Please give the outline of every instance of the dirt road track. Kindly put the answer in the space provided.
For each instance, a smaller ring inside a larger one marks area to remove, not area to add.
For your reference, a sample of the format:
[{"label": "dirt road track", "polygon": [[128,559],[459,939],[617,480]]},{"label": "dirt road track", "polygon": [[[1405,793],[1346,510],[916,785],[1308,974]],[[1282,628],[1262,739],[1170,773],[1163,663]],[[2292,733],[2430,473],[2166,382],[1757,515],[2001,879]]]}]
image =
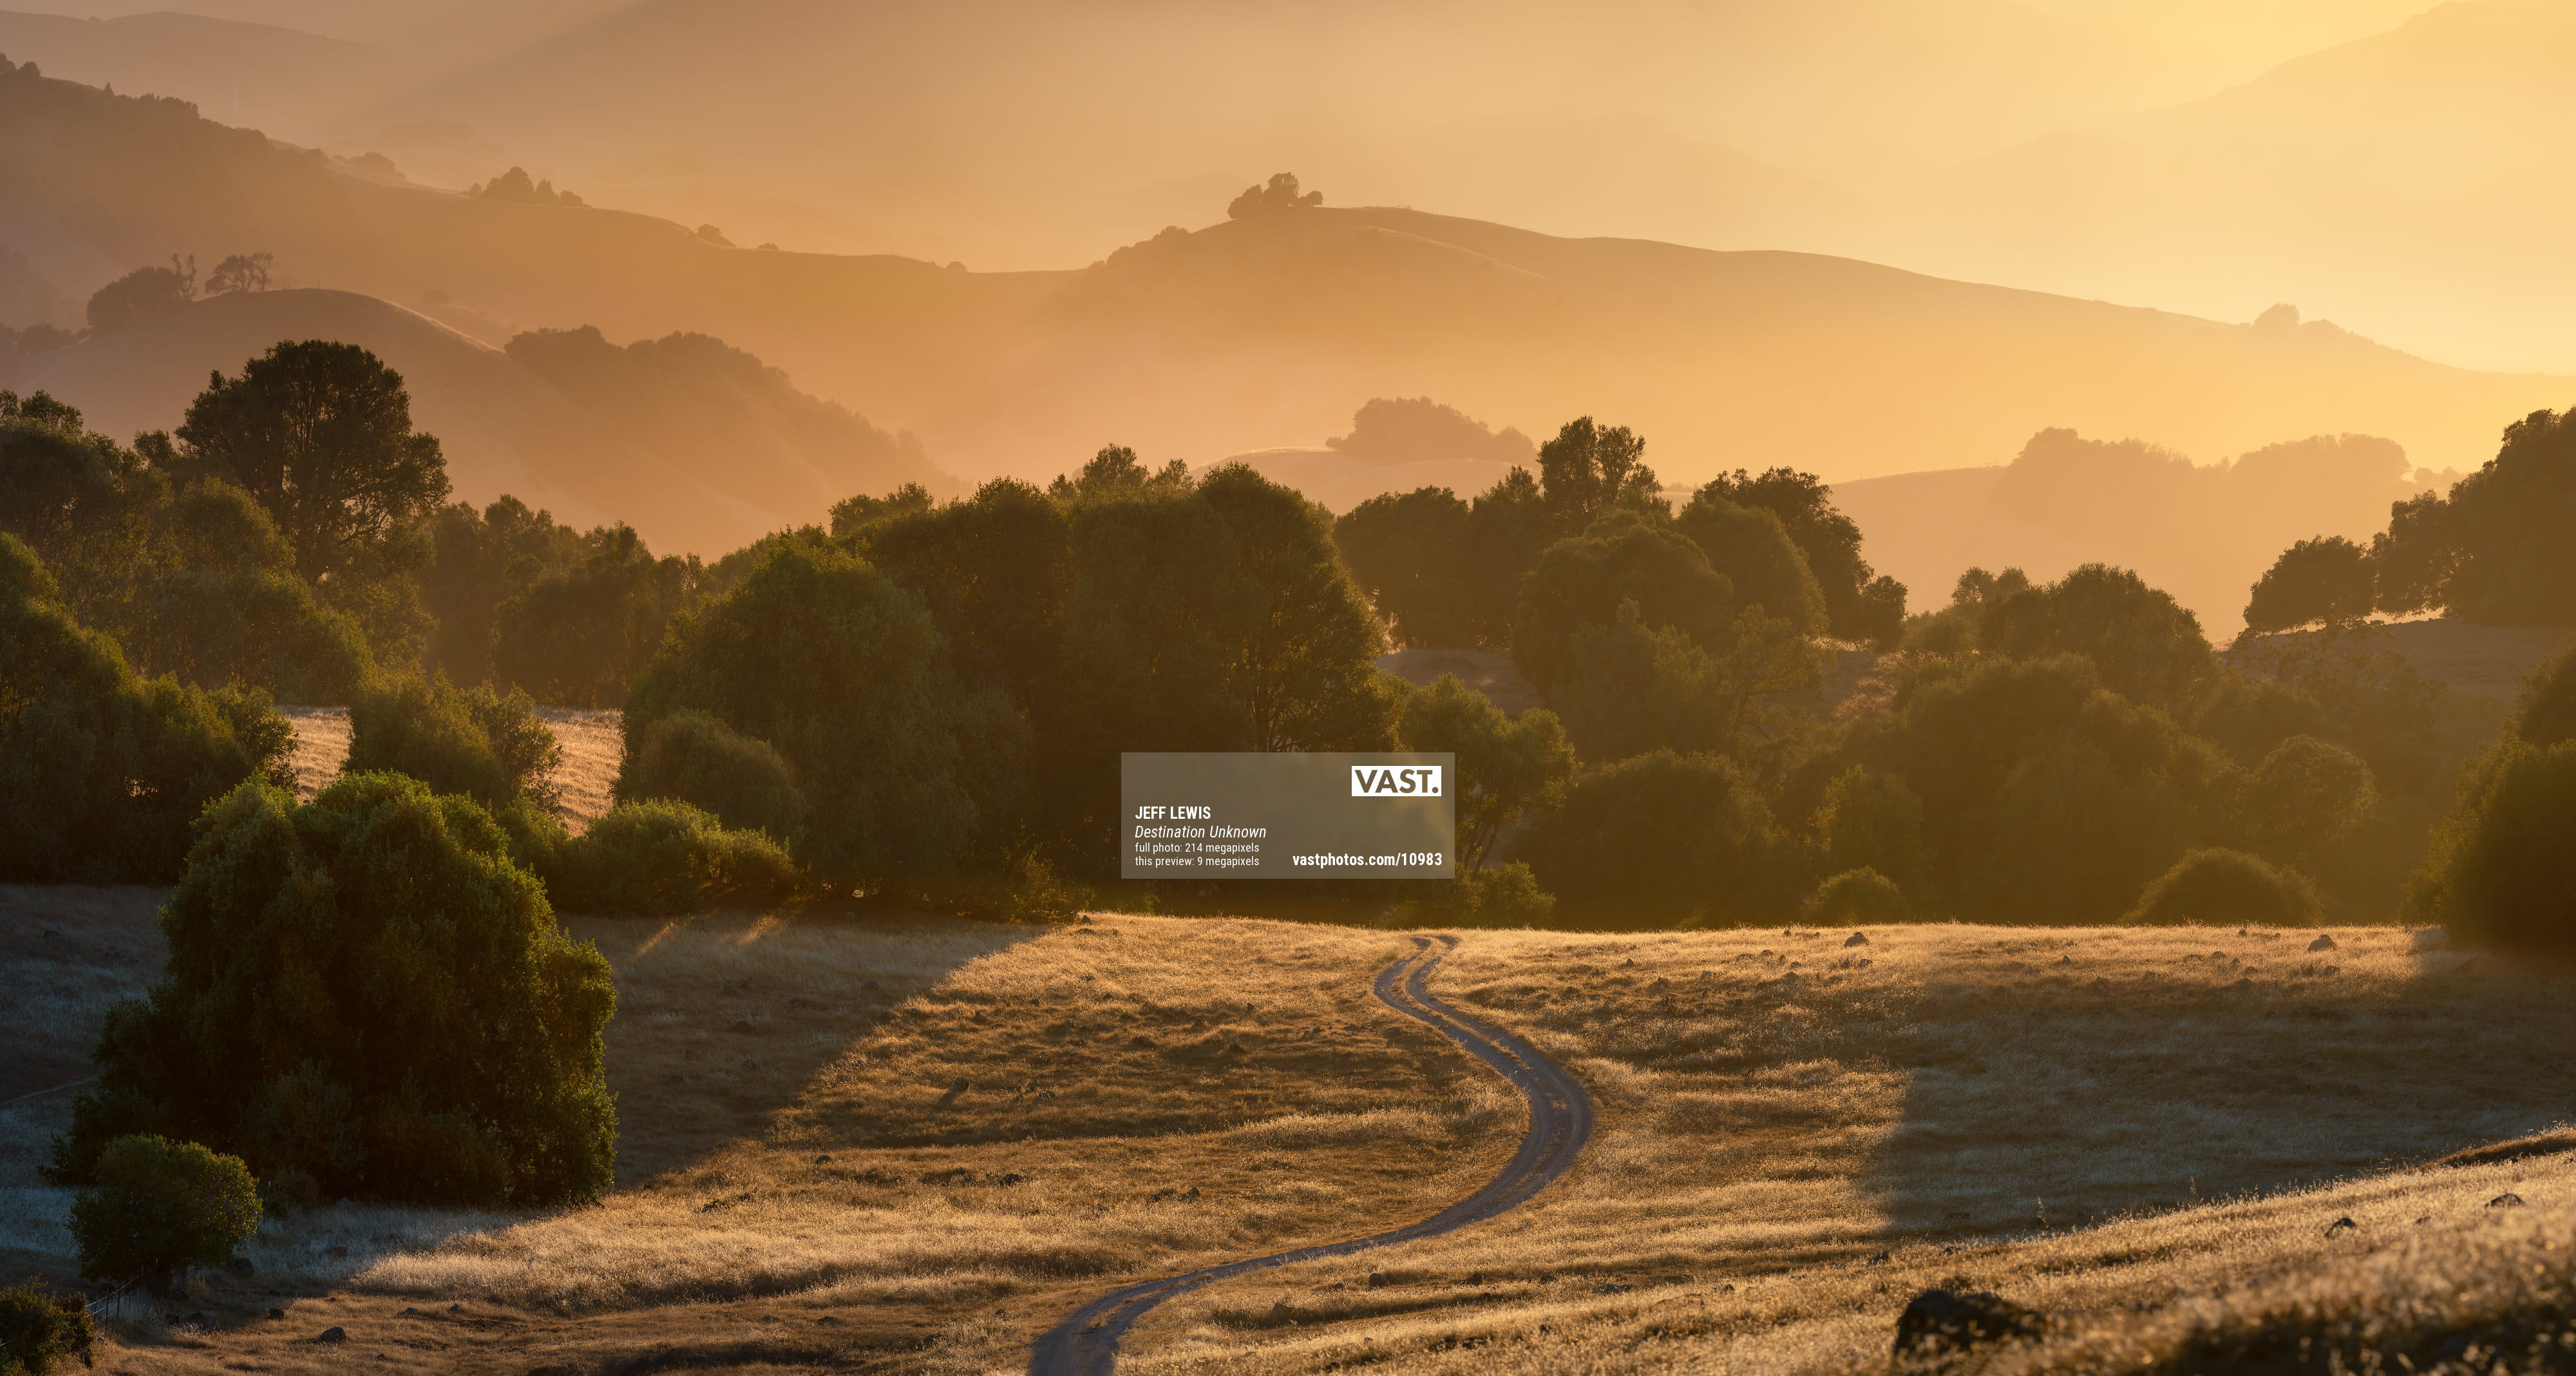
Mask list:
[{"label": "dirt road track", "polygon": [[1475,1193],[1426,1220],[1393,1231],[1237,1261],[1121,1288],[1092,1301],[1037,1339],[1029,1369],[1031,1376],[1108,1376],[1115,1368],[1120,1340],[1131,1325],[1162,1301],[1207,1284],[1264,1268],[1344,1255],[1446,1233],[1499,1216],[1526,1201],[1573,1166],[1594,1126],[1592,1104],[1579,1083],[1563,1067],[1509,1033],[1455,1010],[1427,992],[1426,980],[1457,941],[1452,937],[1415,937],[1416,951],[1379,972],[1373,986],[1378,1000],[1425,1023],[1468,1050],[1519,1089],[1529,1106],[1529,1126],[1518,1150],[1502,1171]]}]

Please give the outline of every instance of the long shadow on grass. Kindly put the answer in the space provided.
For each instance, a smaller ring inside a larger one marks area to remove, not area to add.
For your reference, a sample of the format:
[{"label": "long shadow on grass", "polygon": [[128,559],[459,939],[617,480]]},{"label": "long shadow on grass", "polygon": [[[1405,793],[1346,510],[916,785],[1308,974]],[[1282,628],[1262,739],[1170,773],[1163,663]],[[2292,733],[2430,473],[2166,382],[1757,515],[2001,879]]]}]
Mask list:
[{"label": "long shadow on grass", "polygon": [[2410,1162],[2562,1122],[2576,1093],[2576,1067],[2563,1050],[2576,1042],[2576,972],[2523,968],[2446,953],[2398,954],[2399,933],[2346,934],[2344,953],[2309,953],[2310,932],[2239,935],[2235,929],[2198,929],[2166,939],[2059,931],[2003,935],[1962,960],[1956,981],[1931,980],[1890,1016],[1886,1061],[1906,1077],[1897,1129],[1875,1153],[1863,1180],[1895,1234],[2083,1225],[2126,1210],[2167,1208]]},{"label": "long shadow on grass", "polygon": [[673,920],[565,918],[574,936],[596,941],[615,971],[621,1005],[607,1032],[607,1074],[621,1120],[617,1180],[629,1186],[685,1167],[729,1143],[758,1138],[777,1113],[805,1096],[825,1068],[842,1059],[907,999],[934,987],[962,965],[1037,938],[1041,929],[848,908],[820,908],[788,913],[710,912]]}]

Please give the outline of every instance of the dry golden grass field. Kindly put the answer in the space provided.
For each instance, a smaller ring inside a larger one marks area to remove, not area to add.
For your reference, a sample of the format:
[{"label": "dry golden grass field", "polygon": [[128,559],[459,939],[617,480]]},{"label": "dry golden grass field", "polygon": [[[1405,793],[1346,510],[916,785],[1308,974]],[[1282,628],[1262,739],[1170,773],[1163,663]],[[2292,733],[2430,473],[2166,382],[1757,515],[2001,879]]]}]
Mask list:
[{"label": "dry golden grass field", "polygon": [[[1601,1128],[1577,1170],[1516,1214],[1439,1239],[1221,1282],[1165,1304],[1128,1337],[1127,1371],[1884,1371],[1897,1310],[1925,1285],[1967,1282],[2051,1313],[2050,1337],[1999,1353],[1986,1371],[2328,1370],[2321,1336],[2349,1320],[2428,1371],[2461,1332],[2559,1340],[2576,1286],[2576,1158],[2556,1153],[2469,1167],[2430,1165],[2448,1152],[2563,1126],[2576,1104],[2576,975],[2450,953],[2393,928],[2335,928],[2333,951],[2309,951],[2314,933],[1921,926],[1846,932],[1466,933],[1431,987],[1573,1066],[1597,1098]],[[1512,1149],[1521,1104],[1460,1050],[1368,998],[1369,976],[1411,947],[1401,934],[1281,923],[1098,915],[1076,928],[957,924],[855,910],[568,923],[610,956],[622,991],[608,1056],[623,1123],[618,1189],[598,1208],[505,1217],[343,1206],[269,1224],[248,1248],[252,1271],[202,1280],[178,1324],[133,1313],[100,1361],[106,1371],[1020,1371],[1036,1332],[1118,1282],[1410,1222],[1471,1191]],[[12,1038],[75,1063],[106,995],[148,977],[156,890],[0,890],[0,940],[45,955],[6,966]],[[32,1175],[68,1094],[0,1106],[0,1261],[64,1276],[63,1197]],[[2285,1331],[2290,1355],[2250,1364],[2220,1354]],[[2537,1364],[2518,1350],[2510,1371],[2576,1368],[2576,1350]],[[59,952],[37,946],[42,928],[79,931]]]}]

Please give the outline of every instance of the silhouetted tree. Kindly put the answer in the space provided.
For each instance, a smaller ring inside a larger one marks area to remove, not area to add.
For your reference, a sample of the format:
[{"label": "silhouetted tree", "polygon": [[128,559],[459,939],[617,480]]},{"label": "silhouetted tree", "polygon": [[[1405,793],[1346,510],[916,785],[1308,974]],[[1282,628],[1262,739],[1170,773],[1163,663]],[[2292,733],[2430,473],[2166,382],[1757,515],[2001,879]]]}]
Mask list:
[{"label": "silhouetted tree", "polygon": [[1571,787],[1562,806],[1535,825],[1521,848],[1539,884],[1559,899],[1561,916],[1604,926],[1726,925],[1775,922],[1796,912],[1800,881],[1796,857],[1779,836],[1753,779],[1731,759],[1660,751],[1621,761],[1583,775]]},{"label": "silhouetted tree", "polygon": [[425,669],[461,684],[478,684],[491,677],[493,629],[501,606],[545,579],[573,568],[586,554],[580,534],[506,494],[479,511],[463,502],[442,508],[428,522],[429,559],[420,576],[423,603],[435,621],[424,659]]},{"label": "silhouetted tree", "polygon": [[197,295],[196,267],[193,255],[184,260],[173,254],[170,268],[141,267],[97,289],[87,304],[87,318],[91,331],[104,334],[166,316],[185,308]]},{"label": "silhouetted tree", "polygon": [[1862,534],[1854,522],[1831,505],[1831,488],[1811,474],[1776,466],[1755,477],[1742,469],[1714,478],[1695,495],[1691,506],[1719,499],[1774,514],[1800,550],[1825,602],[1830,635],[1883,648],[1893,648],[1903,631],[1907,590],[1900,582],[1876,573],[1861,555]]},{"label": "silhouetted tree", "polygon": [[1611,625],[1581,625],[1570,638],[1568,664],[1549,694],[1576,745],[1590,761],[1612,760],[1657,749],[1740,755],[1750,735],[1773,725],[1757,718],[1766,700],[1784,692],[1816,688],[1821,681],[1821,653],[1785,621],[1745,608],[1704,645],[1676,626],[1648,627],[1633,600],[1621,602]]},{"label": "silhouetted tree", "polygon": [[1480,590],[1470,549],[1472,508],[1447,488],[1426,487],[1407,494],[1388,493],[1369,499],[1335,521],[1334,540],[1352,575],[1390,625],[1395,639],[1405,646],[1463,646],[1476,644],[1476,609]]},{"label": "silhouetted tree", "polygon": [[857,493],[836,503],[830,508],[830,533],[837,540],[854,540],[863,538],[876,526],[901,516],[931,509],[936,504],[930,493],[920,483],[906,483],[882,498]]},{"label": "silhouetted tree", "polygon": [[230,255],[222,260],[207,279],[207,291],[211,296],[247,291],[263,291],[269,288],[275,255],[266,251],[245,255]]},{"label": "silhouetted tree", "polygon": [[533,582],[501,605],[493,622],[491,659],[494,678],[523,690],[549,705],[586,708],[616,707],[661,646],[667,625],[702,596],[702,567],[694,557],[655,559],[636,532],[623,524],[584,535],[582,562]]},{"label": "silhouetted tree", "polygon": [[1623,427],[1600,427],[1588,415],[1567,423],[1539,450],[1539,481],[1549,514],[1552,534],[1560,539],[1585,530],[1599,516],[1617,507],[1661,506],[1660,484],[1652,469],[1641,461],[1646,441]]},{"label": "silhouetted tree", "polygon": [[2215,671],[2214,654],[2192,613],[2130,571],[2088,563],[2054,583],[2028,588],[2001,598],[1982,613],[1978,643],[1986,651],[2030,659],[2077,652],[2093,660],[2106,687],[2138,702],[2171,709],[2184,703]]},{"label": "silhouetted tree", "polygon": [[1687,536],[1650,522],[1632,509],[1612,512],[1580,535],[1551,544],[1524,582],[1511,643],[1515,662],[1544,695],[1552,692],[1576,667],[1571,640],[1581,627],[1614,625],[1622,603],[1635,602],[1642,627],[1675,627],[1701,647],[1717,644],[1734,611],[1734,591],[1727,578],[1711,570],[1706,555]]},{"label": "silhouetted tree", "polygon": [[1575,756],[1554,713],[1535,708],[1509,718],[1454,675],[1443,675],[1428,687],[1406,694],[1398,729],[1404,750],[1455,754],[1459,781],[1454,798],[1457,834],[1457,867],[1462,873],[1483,867],[1494,856],[1496,843],[1511,823],[1556,807],[1575,771]]},{"label": "silhouetted tree", "polygon": [[316,584],[358,566],[372,548],[421,523],[437,510],[450,491],[438,440],[411,429],[410,400],[401,377],[364,348],[344,343],[305,341],[279,343],[230,380],[218,372],[190,406],[177,433],[181,472],[221,477],[248,491],[266,508],[294,549],[297,572]]},{"label": "silhouetted tree", "polygon": [[514,166],[488,182],[469,187],[464,194],[469,196],[538,205],[578,207],[586,203],[568,189],[558,192],[549,181],[532,182],[527,172],[521,167]]},{"label": "silhouetted tree", "polygon": [[1293,173],[1273,174],[1266,184],[1257,184],[1248,188],[1231,202],[1228,208],[1229,217],[1239,219],[1270,212],[1320,206],[1323,198],[1319,191],[1300,193],[1298,180]]},{"label": "silhouetted tree", "polygon": [[2576,620],[2576,548],[2564,535],[2576,522],[2576,407],[2565,414],[2537,411],[2508,427],[2496,457],[2442,494],[2432,491],[2393,505],[2390,527],[2373,540],[2371,551],[2380,609],[2399,613],[2437,606],[2478,624],[2542,624]]},{"label": "silhouetted tree", "polygon": [[1350,434],[1325,439],[1326,447],[1368,462],[1384,464],[1455,459],[1485,459],[1524,464],[1534,461],[1537,452],[1528,437],[1509,427],[1498,434],[1482,423],[1449,406],[1425,398],[1372,398],[1355,413]]},{"label": "silhouetted tree", "polygon": [[1065,508],[1028,483],[995,478],[966,500],[933,507],[926,502],[867,527],[859,546],[870,562],[925,602],[947,641],[958,674],[973,687],[1001,689],[1023,713],[1037,715],[1052,692],[1064,633],[1063,617],[1072,582],[1072,517]]},{"label": "silhouetted tree", "polygon": [[2253,586],[2244,615],[2250,632],[2273,632],[2317,622],[2338,622],[2366,616],[2373,609],[2375,575],[2368,550],[2344,537],[2319,537],[2298,542],[2282,554]]},{"label": "silhouetted tree", "polygon": [[1741,506],[1703,489],[1677,520],[1678,528],[1706,553],[1711,567],[1730,581],[1738,606],[1755,606],[1784,621],[1799,635],[1818,636],[1829,630],[1826,600],[1799,546],[1793,542],[1779,517],[1770,510]]},{"label": "silhouetted tree", "polygon": [[239,690],[186,688],[168,678],[140,680],[110,638],[80,626],[62,601],[54,581],[24,542],[0,533],[0,879],[14,882],[163,883],[175,878],[189,846],[189,825],[207,804],[250,775],[283,778],[292,731],[265,701]]},{"label": "silhouetted tree", "polygon": [[1530,471],[1516,465],[1471,504],[1466,536],[1468,581],[1473,592],[1468,628],[1473,644],[1492,649],[1509,648],[1525,579],[1550,542],[1548,511],[1537,481]]}]

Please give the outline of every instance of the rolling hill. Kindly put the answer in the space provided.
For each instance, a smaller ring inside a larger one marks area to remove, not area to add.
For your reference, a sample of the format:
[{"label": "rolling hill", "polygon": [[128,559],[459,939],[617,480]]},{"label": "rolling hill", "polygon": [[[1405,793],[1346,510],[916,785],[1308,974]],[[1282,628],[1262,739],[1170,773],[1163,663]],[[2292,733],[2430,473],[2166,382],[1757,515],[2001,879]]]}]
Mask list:
[{"label": "rolling hill", "polygon": [[309,288],[218,296],[197,302],[171,316],[22,358],[0,384],[24,392],[45,390],[82,409],[90,427],[123,439],[143,430],[174,429],[213,369],[236,374],[244,362],[283,340],[326,338],[365,346],[403,375],[412,395],[414,425],[441,438],[456,498],[480,505],[509,492],[579,527],[626,520],[659,552],[717,556],[783,526],[823,521],[831,502],[856,490],[885,490],[906,481],[942,481],[916,447],[833,405],[797,393],[782,374],[711,338],[681,336],[623,350],[582,332],[500,350],[411,310],[361,294]]},{"label": "rolling hill", "polygon": [[614,341],[693,331],[718,336],[788,371],[801,387],[916,435],[951,473],[1053,477],[1107,441],[1196,460],[1321,440],[1368,397],[1428,394],[1486,420],[1542,435],[1579,413],[1637,427],[1667,481],[1695,482],[1722,468],[1791,463],[1836,479],[1999,462],[2049,426],[2109,437],[2148,436],[2190,454],[2237,454],[2287,437],[2352,432],[2385,436],[2437,470],[2482,462],[2506,419],[2576,399],[2576,382],[2445,368],[2320,323],[2243,325],[1924,276],[1846,259],[1784,252],[1715,252],[1637,240],[1566,238],[1395,207],[1293,211],[1166,233],[1083,270],[982,274],[892,256],[852,257],[722,248],[671,222],[621,211],[497,202],[346,176],[325,160],[205,121],[181,103],[119,97],[19,71],[0,75],[0,176],[35,193],[0,203],[0,244],[22,251],[49,280],[86,288],[171,252],[273,251],[293,279],[408,300],[430,287],[521,327],[595,325]]},{"label": "rolling hill", "polygon": [[2512,358],[2576,365],[2564,323],[2576,303],[2576,281],[2559,232],[2576,203],[2564,179],[2538,174],[2576,132],[2576,86],[2565,79],[2562,55],[2576,39],[2576,10],[2555,0],[2455,0],[2385,32],[2287,62],[2254,80],[2188,104],[2092,121],[1956,166],[1914,202],[1906,239],[1937,246],[1912,259],[1969,274],[2013,273],[2016,280],[2208,309],[2225,302],[2334,301],[2345,323],[2465,362]]},{"label": "rolling hill", "polygon": [[38,62],[47,74],[87,84],[117,86],[129,93],[154,93],[191,99],[216,118],[303,142],[321,142],[332,135],[331,120],[385,86],[403,66],[394,55],[376,47],[271,25],[165,11],[97,20],[0,10],[0,53]]}]

